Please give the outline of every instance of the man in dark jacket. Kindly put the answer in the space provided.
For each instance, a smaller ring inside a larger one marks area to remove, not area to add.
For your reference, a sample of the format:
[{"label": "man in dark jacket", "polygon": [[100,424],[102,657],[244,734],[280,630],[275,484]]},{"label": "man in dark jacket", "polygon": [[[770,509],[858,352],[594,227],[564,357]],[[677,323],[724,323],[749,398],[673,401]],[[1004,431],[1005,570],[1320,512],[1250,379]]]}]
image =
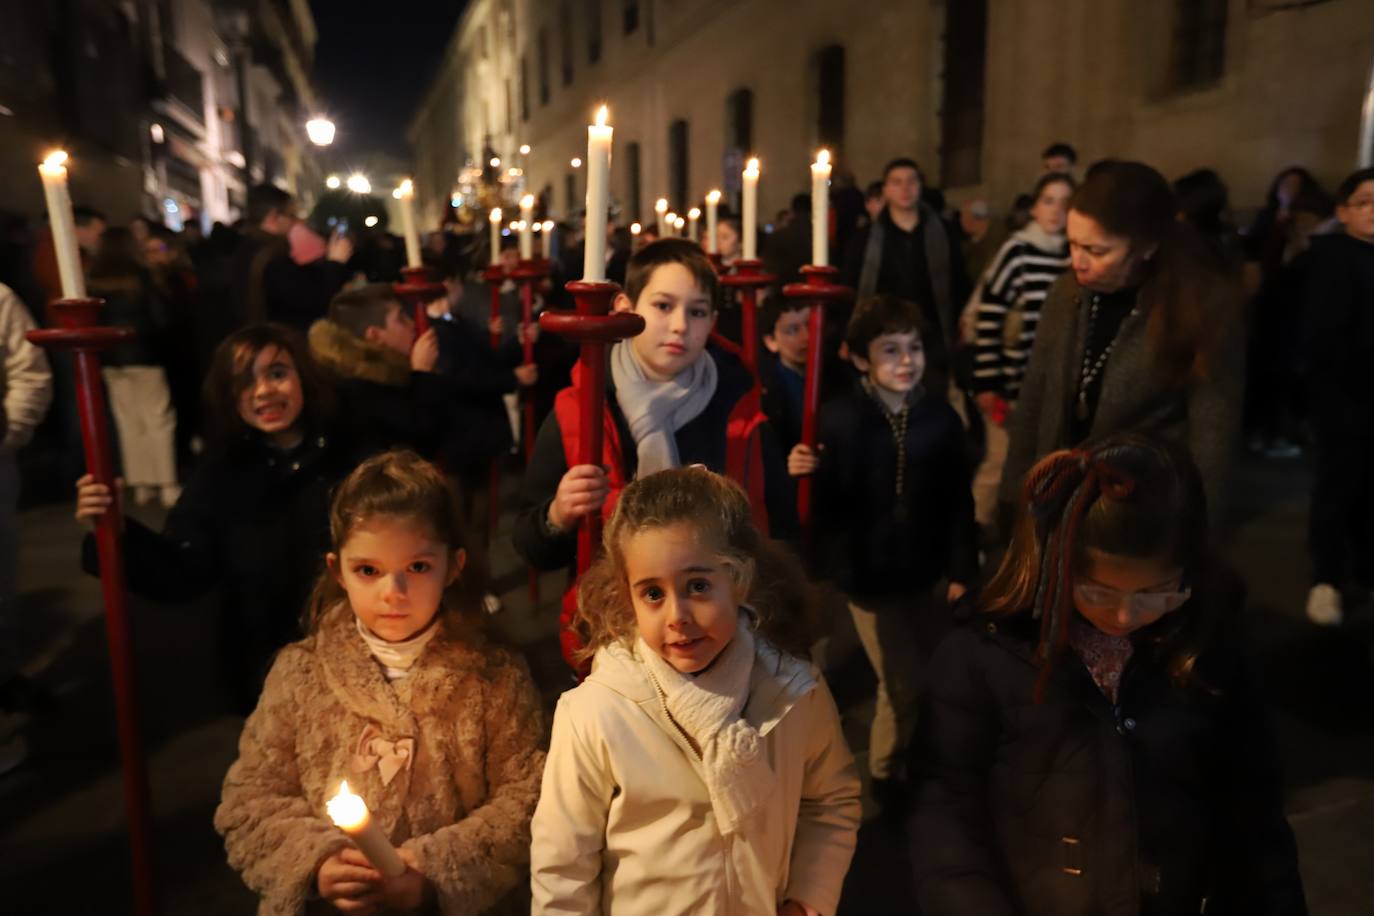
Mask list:
[{"label": "man in dark jacket", "polygon": [[302,265],[292,260],[287,235],[296,220],[295,202],[291,195],[272,185],[254,186],[249,192],[246,217],[247,225],[232,261],[230,292],[235,328],[272,320],[305,332],[315,320],[324,317],[331,299],[348,279],[347,263],[352,256],[353,246],[350,239],[338,235],[329,240],[325,258]]},{"label": "man in dark jacket", "polygon": [[[1314,582],[1307,604],[1308,618],[1321,625],[1338,625],[1343,619],[1341,588],[1349,584],[1351,572],[1374,585],[1374,567],[1370,566],[1374,540],[1374,396],[1367,376],[1374,361],[1374,167],[1352,173],[1339,187],[1337,215],[1346,231],[1340,234],[1313,237],[1306,308],[1312,324],[1309,380],[1312,424],[1317,446],[1317,477],[1311,502],[1309,540]],[[1348,556],[1353,553],[1361,567],[1348,568]]]}]

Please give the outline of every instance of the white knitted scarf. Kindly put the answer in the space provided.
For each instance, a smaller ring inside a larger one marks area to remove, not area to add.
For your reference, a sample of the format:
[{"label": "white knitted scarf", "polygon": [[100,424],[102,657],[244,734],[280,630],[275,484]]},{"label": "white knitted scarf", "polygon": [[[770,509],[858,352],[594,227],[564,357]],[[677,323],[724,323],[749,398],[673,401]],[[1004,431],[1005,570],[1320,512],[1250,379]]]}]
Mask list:
[{"label": "white knitted scarf", "polygon": [[439,628],[438,614],[424,630],[407,640],[399,642],[390,642],[382,639],[369,631],[355,614],[357,629],[373,656],[382,666],[388,681],[393,681],[406,677],[424,649],[437,633]]},{"label": "white knitted scarf", "polygon": [[691,739],[700,750],[705,779],[719,829],[724,836],[739,830],[751,814],[766,801],[775,786],[774,774],[763,754],[762,738],[757,730],[741,717],[748,698],[751,675],[755,659],[755,639],[743,613],[735,636],[708,669],[694,676],[680,673],[639,638],[636,650],[657,689],[668,715]]},{"label": "white knitted scarf", "polygon": [[636,477],[642,478],[655,472],[679,466],[679,459],[675,432],[703,412],[714,395],[718,381],[717,368],[713,358],[705,352],[691,365],[667,382],[650,379],[629,341],[616,344],[611,350],[610,365],[616,398],[636,444],[638,463]]}]

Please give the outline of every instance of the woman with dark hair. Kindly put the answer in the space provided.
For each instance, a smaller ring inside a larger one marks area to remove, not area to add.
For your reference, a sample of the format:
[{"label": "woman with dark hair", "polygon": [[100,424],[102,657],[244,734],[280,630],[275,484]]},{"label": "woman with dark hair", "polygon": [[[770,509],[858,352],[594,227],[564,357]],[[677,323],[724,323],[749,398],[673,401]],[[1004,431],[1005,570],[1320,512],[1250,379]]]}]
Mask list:
[{"label": "woman with dark hair", "polygon": [[1135,162],[1107,161],[1096,164],[1070,201],[1067,228],[1072,270],[1061,276],[1046,299],[1017,407],[1010,421],[1010,447],[999,494],[1002,504],[1015,503],[1024,474],[1038,458],[1055,450],[1118,432],[1139,430],[1185,446],[1199,466],[1214,516],[1225,510],[1221,493],[1240,421],[1244,352],[1237,317],[1238,288],[1235,279],[1217,262],[1191,228],[1176,219],[1176,203],[1167,181],[1151,167]]},{"label": "woman with dark hair", "polygon": [[922,773],[911,822],[911,848],[919,905],[924,916],[1096,916],[1111,913],[1169,916],[1188,913],[1300,916],[1306,912],[1294,838],[1285,818],[1277,746],[1241,648],[1242,589],[1209,560],[1206,500],[1197,469],[1180,447],[1133,434],[1050,454],[1032,469],[1021,492],[1019,526],[998,572],[979,597],[977,616],[942,642],[930,663],[928,708],[913,760]]},{"label": "woman with dark hair", "polygon": [[1203,168],[1186,174],[1175,181],[1173,187],[1177,202],[1178,217],[1193,227],[1217,257],[1230,269],[1239,271],[1243,258],[1238,231],[1230,220],[1228,187],[1213,169]]},{"label": "woman with dark hair", "polygon": [[[214,590],[219,593],[222,614],[222,659],[236,709],[250,712],[275,651],[299,637],[298,620],[329,542],[328,511],[330,491],[364,456],[336,431],[332,392],[323,384],[300,333],[277,324],[247,327],[226,339],[217,350],[204,389],[210,448],[158,534],[130,517],[125,520],[125,557],[129,591],[150,599],[174,603],[188,602]],[[92,524],[112,504],[111,492],[88,475],[77,481],[77,519]],[[82,567],[90,574],[99,573],[93,536],[84,539]]]}]

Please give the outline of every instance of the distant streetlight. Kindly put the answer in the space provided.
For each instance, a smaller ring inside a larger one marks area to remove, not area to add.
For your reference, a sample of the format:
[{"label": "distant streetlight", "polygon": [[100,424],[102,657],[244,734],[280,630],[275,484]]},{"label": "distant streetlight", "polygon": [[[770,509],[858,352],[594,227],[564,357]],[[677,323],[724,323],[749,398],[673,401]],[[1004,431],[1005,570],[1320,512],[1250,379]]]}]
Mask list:
[{"label": "distant streetlight", "polygon": [[346,185],[349,191],[354,193],[363,195],[370,194],[372,189],[370,182],[366,176],[359,173],[353,173],[347,180]]},{"label": "distant streetlight", "polygon": [[327,178],[325,183],[327,188],[331,190],[338,190],[342,185],[342,181],[338,175],[331,174]]},{"label": "distant streetlight", "polygon": [[336,129],[333,122],[323,117],[316,117],[306,122],[306,129],[307,135],[311,142],[317,146],[329,146],[333,142]]},{"label": "distant streetlight", "polygon": [[575,169],[582,167],[582,159],[579,157],[573,157],[570,162],[571,167]]}]

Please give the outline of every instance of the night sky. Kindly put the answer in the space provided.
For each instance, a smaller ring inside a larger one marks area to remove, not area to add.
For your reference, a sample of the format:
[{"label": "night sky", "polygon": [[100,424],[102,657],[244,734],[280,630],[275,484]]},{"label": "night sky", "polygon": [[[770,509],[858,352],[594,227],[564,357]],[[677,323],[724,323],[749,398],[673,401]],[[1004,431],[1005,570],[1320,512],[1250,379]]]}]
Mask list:
[{"label": "night sky", "polygon": [[315,76],[319,98],[326,114],[337,124],[335,147],[340,155],[355,155],[378,151],[411,158],[404,131],[432,77],[466,4],[466,0],[390,0],[384,3],[358,3],[351,0],[309,0],[318,30]]}]

